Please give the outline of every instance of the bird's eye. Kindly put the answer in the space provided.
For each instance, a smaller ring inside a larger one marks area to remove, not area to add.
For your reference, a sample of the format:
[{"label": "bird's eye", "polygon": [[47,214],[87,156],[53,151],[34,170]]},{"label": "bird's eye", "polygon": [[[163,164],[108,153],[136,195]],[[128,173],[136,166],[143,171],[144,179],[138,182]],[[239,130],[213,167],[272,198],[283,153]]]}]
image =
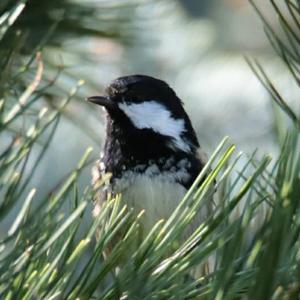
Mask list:
[{"label": "bird's eye", "polygon": [[112,87],[110,89],[110,93],[113,95],[117,95],[118,94],[118,90],[116,88]]},{"label": "bird's eye", "polygon": [[111,94],[113,96],[117,96],[121,94],[123,94],[128,91],[127,87],[115,87],[111,86],[108,91],[110,95]]},{"label": "bird's eye", "polygon": [[124,93],[128,91],[128,88],[126,87],[121,87],[123,88],[119,88],[118,91],[119,94]]}]

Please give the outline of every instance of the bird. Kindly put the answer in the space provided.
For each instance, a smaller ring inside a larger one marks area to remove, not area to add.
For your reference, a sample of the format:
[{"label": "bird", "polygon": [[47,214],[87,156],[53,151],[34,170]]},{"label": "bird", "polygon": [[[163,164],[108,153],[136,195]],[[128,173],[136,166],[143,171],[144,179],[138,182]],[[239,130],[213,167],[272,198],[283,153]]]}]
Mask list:
[{"label": "bird", "polygon": [[[107,174],[111,175],[105,185],[97,194],[94,204],[93,215],[97,217],[108,196],[121,194],[121,201],[138,213],[144,211],[144,215],[140,220],[143,233],[147,234],[157,221],[168,219],[207,162],[207,156],[200,146],[190,119],[184,108],[183,103],[172,88],[164,81],[150,76],[137,74],[120,77],[112,81],[105,90],[104,95],[88,97],[86,101],[102,106],[106,114],[106,134],[103,152],[93,168],[93,185]],[[191,233],[201,222],[202,215],[195,222],[190,231]]]}]

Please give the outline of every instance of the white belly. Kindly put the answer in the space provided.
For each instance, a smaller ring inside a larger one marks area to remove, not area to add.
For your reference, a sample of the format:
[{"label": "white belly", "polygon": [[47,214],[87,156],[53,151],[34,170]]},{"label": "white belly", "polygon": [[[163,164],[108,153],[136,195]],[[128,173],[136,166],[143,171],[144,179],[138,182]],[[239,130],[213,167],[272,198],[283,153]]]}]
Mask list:
[{"label": "white belly", "polygon": [[141,212],[143,209],[145,212],[141,220],[141,224],[145,233],[149,232],[155,223],[162,219],[166,220],[170,216],[186,193],[186,189],[180,184],[165,179],[161,176],[150,177],[145,175],[138,175],[132,179],[130,184],[126,187],[122,186],[121,182],[117,182],[114,191],[122,193],[122,199],[130,208],[134,208],[137,213]]},{"label": "white belly", "polygon": [[[129,207],[134,209],[137,215],[142,211],[145,212],[140,220],[140,224],[142,228],[142,238],[145,238],[145,236],[159,220],[167,220],[177,207],[179,203],[183,198],[186,192],[186,190],[181,184],[177,183],[175,179],[185,175],[184,173],[167,172],[157,175],[150,172],[142,173],[135,173],[131,171],[126,171],[123,175],[121,179],[116,179],[112,187],[108,182],[106,188],[116,194],[121,193],[121,201]],[[184,240],[191,235],[194,231],[207,217],[210,210],[209,208],[211,204],[208,204],[208,207],[202,207],[201,211],[198,212],[194,219],[184,232],[182,238]],[[104,191],[100,192],[93,211],[95,218],[100,212],[102,206],[106,199],[107,193]],[[94,183],[98,181],[99,176],[99,172],[94,178]],[[200,274],[202,274],[202,266],[199,270]]]},{"label": "white belly", "polygon": [[[176,172],[164,172],[157,174],[159,170],[155,166],[151,166],[144,173],[140,173],[129,171],[124,172],[122,178],[116,179],[112,187],[108,182],[106,188],[116,194],[121,194],[121,201],[129,207],[134,209],[137,215],[142,211],[145,211],[140,221],[144,235],[148,233],[157,222],[161,220],[167,220],[176,208],[186,193],[186,189],[180,184],[175,181],[179,178],[183,178],[188,175],[185,170],[180,170]],[[188,236],[198,227],[200,223],[206,219],[209,211],[205,206],[194,218],[194,219],[185,231],[184,237]],[[95,218],[100,212],[102,206],[106,199],[107,195],[105,191],[99,191],[93,212]],[[96,168],[93,178],[94,185],[101,175]]]}]

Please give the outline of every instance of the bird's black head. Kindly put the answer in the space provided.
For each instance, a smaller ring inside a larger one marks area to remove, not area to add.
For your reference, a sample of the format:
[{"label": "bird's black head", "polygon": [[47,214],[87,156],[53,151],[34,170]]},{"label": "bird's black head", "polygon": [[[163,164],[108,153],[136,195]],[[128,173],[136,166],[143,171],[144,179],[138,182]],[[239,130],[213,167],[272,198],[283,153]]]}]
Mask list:
[{"label": "bird's black head", "polygon": [[141,160],[154,159],[176,153],[194,154],[199,145],[194,131],[189,118],[184,109],[182,103],[173,90],[164,81],[156,79],[152,77],[143,75],[134,75],[117,78],[106,88],[106,95],[89,97],[87,100],[91,102],[105,107],[108,113],[107,136],[105,151],[114,151],[109,147],[119,147],[123,155],[127,155]]}]

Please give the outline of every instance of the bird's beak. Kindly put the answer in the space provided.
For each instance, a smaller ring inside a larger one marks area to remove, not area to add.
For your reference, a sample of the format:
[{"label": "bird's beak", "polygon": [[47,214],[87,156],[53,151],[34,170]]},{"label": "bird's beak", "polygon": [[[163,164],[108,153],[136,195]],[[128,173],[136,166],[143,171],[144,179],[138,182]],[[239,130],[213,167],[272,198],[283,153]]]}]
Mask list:
[{"label": "bird's beak", "polygon": [[115,108],[116,105],[115,104],[110,98],[111,97],[105,96],[90,96],[92,97],[88,97],[86,100],[89,102],[100,105],[108,109],[112,109]]}]

